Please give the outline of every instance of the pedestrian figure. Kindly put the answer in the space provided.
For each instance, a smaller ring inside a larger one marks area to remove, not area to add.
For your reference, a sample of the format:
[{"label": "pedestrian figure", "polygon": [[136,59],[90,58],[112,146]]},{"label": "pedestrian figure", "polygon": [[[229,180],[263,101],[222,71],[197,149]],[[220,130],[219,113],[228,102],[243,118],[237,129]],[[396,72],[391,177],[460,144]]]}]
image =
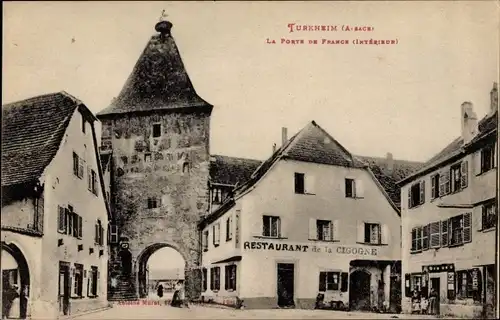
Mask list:
[{"label": "pedestrian figure", "polygon": [[420,296],[418,291],[416,290],[413,291],[412,302],[412,313],[417,312],[417,314],[420,310]]},{"label": "pedestrian figure", "polygon": [[164,285],[160,284],[159,285],[157,288],[157,294],[159,298],[162,298],[163,296],[163,286]]},{"label": "pedestrian figure", "polygon": [[431,288],[431,290],[429,296],[429,305],[430,313],[435,315],[438,314],[438,294],[434,288]]},{"label": "pedestrian figure", "polygon": [[184,284],[182,280],[178,281],[179,287],[178,291],[179,293],[180,306],[183,307],[189,308],[188,302],[186,298],[185,292],[185,288]]},{"label": "pedestrian figure", "polygon": [[180,281],[175,285],[173,297],[171,302],[171,306],[176,307],[181,307],[181,302],[179,294],[179,292],[181,288]]}]

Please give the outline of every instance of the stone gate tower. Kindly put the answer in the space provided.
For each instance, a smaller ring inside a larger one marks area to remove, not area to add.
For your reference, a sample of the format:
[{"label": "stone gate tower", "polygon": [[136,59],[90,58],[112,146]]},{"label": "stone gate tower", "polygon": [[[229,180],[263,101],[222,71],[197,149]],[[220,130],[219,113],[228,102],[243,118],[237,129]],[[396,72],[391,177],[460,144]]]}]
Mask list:
[{"label": "stone gate tower", "polygon": [[134,299],[147,295],[147,260],[157,250],[164,247],[172,247],[182,254],[186,262],[185,278],[187,295],[195,298],[201,289],[201,274],[198,267],[201,256],[197,223],[208,207],[209,147],[210,119],[213,106],[198,96],[188,76],[171,33],[172,23],[162,20],[155,27],[157,34],[152,36],[120,93],[110,106],[96,115],[102,121],[102,152],[112,155],[111,176],[111,200],[118,237],[112,237],[110,264],[110,276],[118,279],[117,285],[109,290],[109,300]]}]

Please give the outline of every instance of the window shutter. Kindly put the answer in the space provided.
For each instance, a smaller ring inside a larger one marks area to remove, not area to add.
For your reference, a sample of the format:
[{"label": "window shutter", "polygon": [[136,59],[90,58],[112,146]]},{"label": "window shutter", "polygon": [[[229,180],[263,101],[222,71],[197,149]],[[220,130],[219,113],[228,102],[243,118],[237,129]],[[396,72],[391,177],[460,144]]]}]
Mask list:
[{"label": "window shutter", "polygon": [[440,222],[438,221],[439,222],[434,222],[430,224],[430,248],[439,248],[440,246]]},{"label": "window shutter", "polygon": [[423,204],[425,201],[425,179],[424,181],[420,181],[420,204]]},{"label": "window shutter", "polygon": [[94,240],[95,244],[98,244],[98,239],[99,231],[98,229],[99,227],[97,223],[95,223],[95,233]]},{"label": "window shutter", "polygon": [[422,249],[424,250],[428,250],[429,248],[429,225],[425,225],[424,227],[423,225],[422,231],[423,235],[422,236]]},{"label": "window shutter", "polygon": [[60,232],[65,232],[66,230],[67,224],[66,219],[65,208],[58,206],[58,228]]},{"label": "window shutter", "polygon": [[78,216],[78,235],[81,239],[82,235],[82,231],[83,227],[82,228],[83,222],[83,220],[81,216]]},{"label": "window shutter", "polygon": [[451,173],[450,170],[446,170],[443,174],[445,178],[445,194],[449,194],[451,189],[451,185],[450,178]]},{"label": "window shutter", "polygon": [[493,164],[495,168],[497,167],[498,155],[497,156],[498,148],[497,150],[498,146],[497,143],[495,143],[492,149],[493,149]]},{"label": "window shutter", "polygon": [[447,247],[448,245],[448,220],[444,220],[442,221],[441,222],[441,246],[443,247]]},{"label": "window shutter", "polygon": [[408,192],[408,198],[407,196],[408,202],[408,208],[411,208],[412,207],[411,194],[411,186],[409,186],[407,190]]},{"label": "window shutter", "polygon": [[346,272],[342,272],[341,275],[341,292],[347,292],[348,290],[348,273]]},{"label": "window shutter", "polygon": [[411,252],[416,251],[416,228],[413,228],[411,232],[411,250],[410,250]]},{"label": "window shutter", "polygon": [[309,175],[304,175],[305,190],[305,193],[314,194],[315,192],[315,176],[308,174]]},{"label": "window shutter", "polygon": [[231,238],[233,235],[234,226],[233,223],[233,218],[234,217],[230,216],[230,226],[229,230]]},{"label": "window shutter", "polygon": [[445,173],[443,172],[441,172],[439,176],[439,196],[441,196],[445,195],[445,188],[446,180]]},{"label": "window shutter", "polygon": [[481,150],[478,151],[473,154],[474,171],[475,175],[480,175],[482,170],[481,169],[482,158],[482,154]]},{"label": "window shutter", "polygon": [[88,190],[91,191],[92,191],[92,184],[93,182],[92,171],[90,167],[91,166],[87,166],[87,174],[88,186]]},{"label": "window shutter", "polygon": [[471,212],[467,212],[469,213],[465,213],[463,217],[464,220],[463,225],[464,223],[463,233],[464,231],[463,239],[464,243],[468,243],[472,241],[472,237],[471,218]]},{"label": "window shutter", "polygon": [[466,160],[461,162],[461,188],[466,188],[468,185],[468,161]]},{"label": "window shutter", "polygon": [[216,245],[216,227],[214,224],[212,227],[213,244]]},{"label": "window shutter", "polygon": [[384,244],[389,244],[390,238],[390,230],[387,224],[383,224],[381,227],[381,243]]},{"label": "window shutter", "polygon": [[340,230],[339,225],[340,221],[338,220],[334,220],[332,223],[332,227],[333,231],[332,240],[337,241],[341,240],[340,239]]},{"label": "window shutter", "polygon": [[405,284],[405,297],[411,297],[411,287],[410,283],[411,279],[411,274],[407,273],[406,275],[405,273],[405,280],[404,278]]},{"label": "window shutter", "polygon": [[317,230],[316,219],[310,218],[309,221],[309,239],[312,240],[317,240]]},{"label": "window shutter", "polygon": [[355,181],[355,197],[358,198],[363,198],[364,196],[364,188],[363,181],[360,179],[356,180]]},{"label": "window shutter", "polygon": [[72,234],[74,237],[78,237],[79,228],[78,223],[79,225],[78,215],[76,213],[72,212],[72,217],[73,223]]},{"label": "window shutter", "polygon": [[358,221],[357,232],[357,242],[362,243],[364,243],[364,239],[365,229],[364,231],[365,223],[362,221]]},{"label": "window shutter", "polygon": [[434,176],[431,176],[431,181],[430,179],[431,185],[431,199],[434,199],[435,197],[435,191],[436,187],[439,187],[437,186],[436,186],[434,182],[435,180]]},{"label": "window shutter", "polygon": [[319,291],[322,292],[326,291],[326,281],[327,273],[325,272],[320,272],[319,275]]}]

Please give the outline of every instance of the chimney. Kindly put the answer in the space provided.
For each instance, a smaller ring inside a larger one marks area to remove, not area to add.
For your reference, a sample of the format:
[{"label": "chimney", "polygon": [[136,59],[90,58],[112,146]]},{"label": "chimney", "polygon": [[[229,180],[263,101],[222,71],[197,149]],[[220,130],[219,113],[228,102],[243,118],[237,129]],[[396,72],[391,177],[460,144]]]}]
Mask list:
[{"label": "chimney", "polygon": [[276,148],[277,146],[275,142],[272,147],[272,153],[273,155],[276,151]]},{"label": "chimney", "polygon": [[492,114],[496,111],[498,110],[498,84],[495,82],[494,82],[492,90],[490,92],[490,111]]},{"label": "chimney", "polygon": [[288,140],[287,135],[287,129],[286,127],[282,127],[282,146],[285,145]]},{"label": "chimney", "polygon": [[469,143],[474,137],[477,133],[478,129],[477,117],[473,109],[473,104],[470,102],[464,102],[461,106],[462,131],[462,137],[465,144]]},{"label": "chimney", "polygon": [[393,169],[394,169],[394,165],[393,154],[389,152],[386,156],[386,168],[388,172],[392,173]]}]

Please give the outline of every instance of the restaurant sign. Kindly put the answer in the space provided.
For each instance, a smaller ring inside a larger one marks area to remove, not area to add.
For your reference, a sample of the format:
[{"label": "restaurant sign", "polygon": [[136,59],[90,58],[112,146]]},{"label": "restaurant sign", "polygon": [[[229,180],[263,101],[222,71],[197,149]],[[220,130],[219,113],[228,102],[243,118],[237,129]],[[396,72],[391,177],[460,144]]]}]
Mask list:
[{"label": "restaurant sign", "polygon": [[244,250],[261,251],[283,251],[306,252],[323,253],[334,254],[353,255],[376,256],[378,255],[378,248],[366,248],[346,246],[338,246],[316,245],[311,245],[283,243],[276,243],[264,241],[245,241],[243,247]]}]

